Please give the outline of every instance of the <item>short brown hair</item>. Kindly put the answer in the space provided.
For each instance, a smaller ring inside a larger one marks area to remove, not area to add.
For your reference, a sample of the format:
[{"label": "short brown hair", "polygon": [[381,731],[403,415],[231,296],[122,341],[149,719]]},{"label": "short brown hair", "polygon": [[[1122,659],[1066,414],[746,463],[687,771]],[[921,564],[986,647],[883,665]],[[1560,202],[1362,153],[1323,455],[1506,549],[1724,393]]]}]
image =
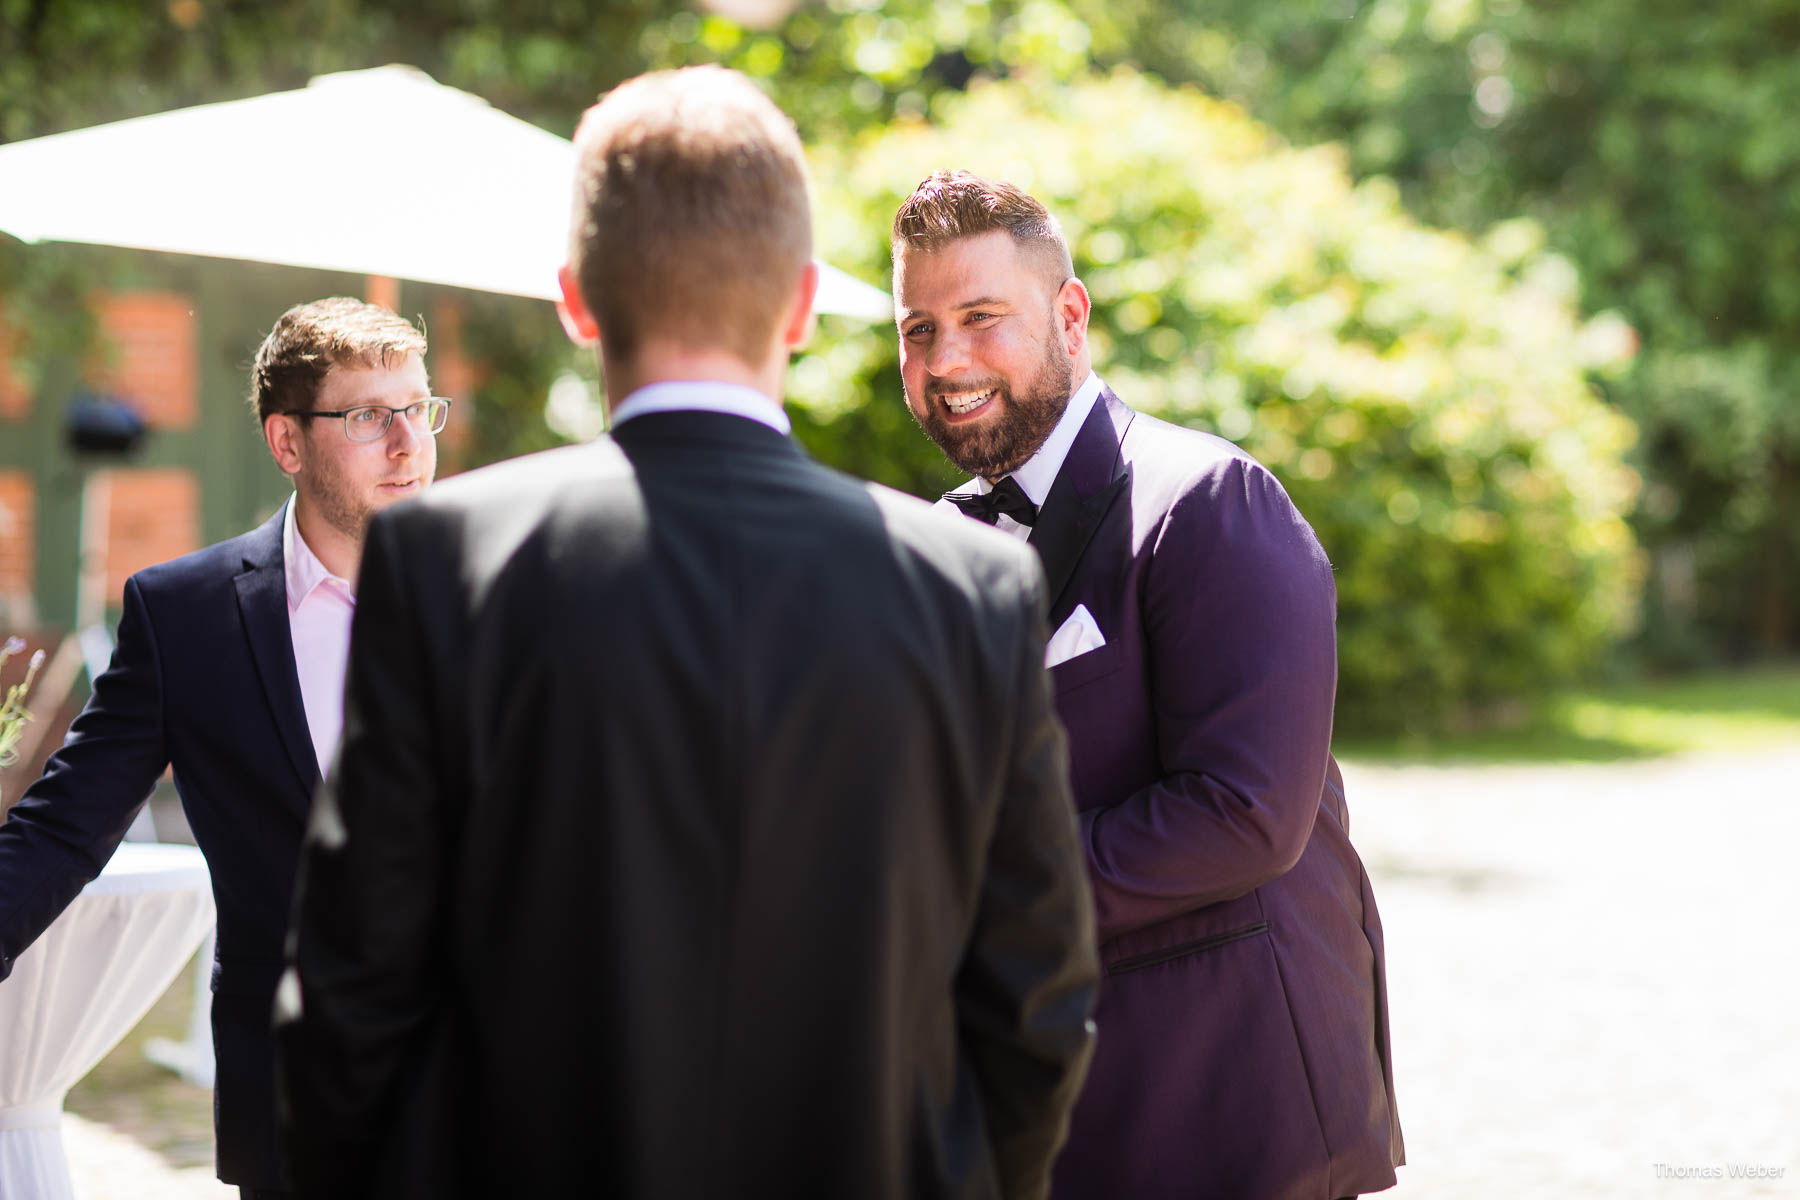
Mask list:
[{"label": "short brown hair", "polygon": [[599,324],[604,354],[626,361],[652,336],[693,349],[722,349],[758,366],[812,253],[811,219],[803,151],[792,123],[747,77],[724,68],[709,66],[645,74],[616,87],[586,112],[576,135],[578,160],[570,256],[583,300]]},{"label": "short brown hair", "polygon": [[423,332],[387,308],[344,297],[333,297],[289,308],[278,320],[257,351],[252,368],[249,401],[260,422],[283,411],[311,411],[321,383],[331,367],[346,364],[365,367],[398,365],[410,354],[424,355],[428,346]]},{"label": "short brown hair", "polygon": [[932,253],[957,240],[997,230],[1008,231],[1020,248],[1040,258],[1048,275],[1053,275],[1056,287],[1074,275],[1072,260],[1058,222],[1038,200],[1009,183],[982,178],[964,170],[939,170],[924,179],[897,210],[892,229],[891,250],[896,259],[906,248]]}]

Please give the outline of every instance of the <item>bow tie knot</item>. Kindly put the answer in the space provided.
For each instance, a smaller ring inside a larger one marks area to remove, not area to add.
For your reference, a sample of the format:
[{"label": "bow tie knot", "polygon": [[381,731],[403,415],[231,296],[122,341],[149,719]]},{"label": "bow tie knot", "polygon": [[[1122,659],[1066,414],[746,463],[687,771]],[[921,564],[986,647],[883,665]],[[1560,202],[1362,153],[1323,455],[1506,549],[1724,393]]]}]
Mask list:
[{"label": "bow tie knot", "polygon": [[1005,476],[985,494],[949,493],[945,497],[967,516],[995,526],[999,515],[1004,514],[1023,526],[1033,526],[1039,510],[1012,476]]}]

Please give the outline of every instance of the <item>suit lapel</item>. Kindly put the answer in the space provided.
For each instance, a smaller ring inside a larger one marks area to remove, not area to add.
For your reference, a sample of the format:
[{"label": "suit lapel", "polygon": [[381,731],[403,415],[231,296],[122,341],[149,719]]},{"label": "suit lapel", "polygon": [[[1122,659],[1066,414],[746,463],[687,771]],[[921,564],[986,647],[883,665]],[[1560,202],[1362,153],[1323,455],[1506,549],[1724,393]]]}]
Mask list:
[{"label": "suit lapel", "polygon": [[1089,542],[1130,480],[1130,468],[1122,462],[1120,446],[1134,414],[1108,390],[1104,389],[1075,438],[1043,504],[1028,542],[1040,552],[1048,581],[1051,611],[1055,613]]},{"label": "suit lapel", "polygon": [[285,750],[308,797],[319,783],[319,770],[300,691],[286,603],[286,584],[282,551],[283,509],[256,531],[244,558],[244,571],[234,578],[241,617],[255,667]]}]

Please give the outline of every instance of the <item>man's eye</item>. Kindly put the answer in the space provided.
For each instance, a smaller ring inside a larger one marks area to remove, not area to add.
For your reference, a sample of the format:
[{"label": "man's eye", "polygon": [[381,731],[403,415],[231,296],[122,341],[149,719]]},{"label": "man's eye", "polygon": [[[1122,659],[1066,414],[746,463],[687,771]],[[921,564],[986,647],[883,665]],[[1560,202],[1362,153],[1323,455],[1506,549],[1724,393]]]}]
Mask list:
[{"label": "man's eye", "polygon": [[978,323],[987,321],[992,319],[994,314],[983,312],[970,313],[968,320],[972,323]]},{"label": "man's eye", "polygon": [[910,339],[926,334],[928,334],[932,331],[932,327],[926,323],[921,323],[910,327],[906,331],[905,336]]},{"label": "man's eye", "polygon": [[353,409],[348,416],[353,423],[364,425],[376,424],[381,420],[382,414],[380,409],[372,407]]}]

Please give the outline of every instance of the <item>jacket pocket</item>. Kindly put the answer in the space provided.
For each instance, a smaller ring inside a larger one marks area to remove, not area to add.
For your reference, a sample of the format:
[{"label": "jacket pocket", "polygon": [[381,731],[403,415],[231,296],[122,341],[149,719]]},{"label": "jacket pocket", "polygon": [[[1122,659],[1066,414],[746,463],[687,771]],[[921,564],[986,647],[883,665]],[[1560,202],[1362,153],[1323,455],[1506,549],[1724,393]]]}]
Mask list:
[{"label": "jacket pocket", "polygon": [[1126,660],[1123,644],[1109,643],[1066,660],[1048,668],[1055,693],[1061,695],[1111,674],[1124,665]]},{"label": "jacket pocket", "polygon": [[1265,920],[1211,936],[1122,959],[1107,965],[1107,975],[1116,975],[1199,953],[1265,933],[1270,927],[1270,922]]}]

